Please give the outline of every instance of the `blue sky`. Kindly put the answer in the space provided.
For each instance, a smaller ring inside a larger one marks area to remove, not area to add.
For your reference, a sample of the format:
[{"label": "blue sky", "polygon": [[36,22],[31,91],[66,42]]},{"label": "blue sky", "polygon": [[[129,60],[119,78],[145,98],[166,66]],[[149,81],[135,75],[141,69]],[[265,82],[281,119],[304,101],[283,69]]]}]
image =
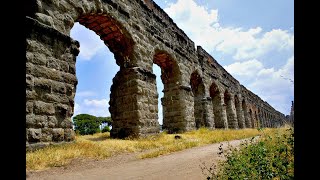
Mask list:
[{"label": "blue sky", "polygon": [[[286,115],[290,113],[291,103],[294,99],[294,90],[293,86],[294,76],[294,4],[293,0],[270,0],[266,1],[258,0],[248,0],[244,1],[234,0],[170,0],[164,1],[158,0],[154,0],[195,43],[196,46],[200,45],[208,52],[231,74],[243,85],[269,103],[273,107]],[[95,33],[76,23],[71,31],[71,37],[80,42],[80,53],[77,59],[76,66],[76,74],[79,82],[77,86],[77,91],[75,99],[75,115],[82,113],[86,113],[98,116],[111,116],[108,109],[109,105],[110,89],[112,83],[112,79],[119,69],[115,62],[113,55],[100,39]],[[162,96],[163,85],[160,78],[160,70],[157,65],[154,65],[154,72],[157,76],[157,84],[159,95],[159,100]],[[159,121],[162,125],[162,108],[159,101]]]}]

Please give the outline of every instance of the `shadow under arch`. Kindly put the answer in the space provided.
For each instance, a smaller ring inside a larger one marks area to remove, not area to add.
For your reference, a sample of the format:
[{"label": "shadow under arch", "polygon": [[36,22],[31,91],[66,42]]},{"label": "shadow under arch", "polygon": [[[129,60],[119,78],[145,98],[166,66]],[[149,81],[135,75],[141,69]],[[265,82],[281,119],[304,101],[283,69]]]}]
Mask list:
[{"label": "shadow under arch", "polygon": [[205,95],[205,87],[202,78],[199,74],[198,71],[194,71],[191,75],[190,79],[190,83],[194,101],[194,115],[196,128],[204,127],[208,126],[206,122],[204,121],[208,118],[205,117],[205,108],[203,102],[202,102]]}]

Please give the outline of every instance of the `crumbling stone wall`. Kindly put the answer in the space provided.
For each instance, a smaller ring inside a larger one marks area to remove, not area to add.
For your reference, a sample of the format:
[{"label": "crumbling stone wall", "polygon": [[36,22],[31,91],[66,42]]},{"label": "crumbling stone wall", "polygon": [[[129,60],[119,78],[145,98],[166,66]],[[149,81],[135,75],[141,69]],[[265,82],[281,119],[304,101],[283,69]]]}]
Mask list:
[{"label": "crumbling stone wall", "polygon": [[120,69],[113,79],[110,97],[110,109],[111,117],[114,121],[111,136],[115,138],[135,137],[158,133],[160,129],[158,121],[158,95],[156,87],[156,77],[152,69],[153,64],[157,64],[161,69],[161,78],[164,85],[164,96],[161,100],[163,108],[163,128],[170,133],[179,133],[199,128],[204,126],[212,129],[219,128],[236,128],[276,127],[281,125],[284,116],[243,86],[234,78],[209,54],[199,46],[197,47],[163,10],[151,0],[80,0],[29,0],[25,22],[26,32],[26,142],[28,148],[43,146],[51,144],[73,141],[75,136],[72,126],[72,117],[74,109],[74,99],[77,83],[75,63],[81,45],[70,37],[70,31],[76,21],[96,33],[114,55],[116,62]]}]

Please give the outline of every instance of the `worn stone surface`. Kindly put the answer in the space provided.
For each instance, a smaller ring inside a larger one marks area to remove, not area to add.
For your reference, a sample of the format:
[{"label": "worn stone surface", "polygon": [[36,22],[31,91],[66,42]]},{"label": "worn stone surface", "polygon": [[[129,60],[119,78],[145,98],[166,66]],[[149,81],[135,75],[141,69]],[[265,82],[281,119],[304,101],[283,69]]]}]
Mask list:
[{"label": "worn stone surface", "polygon": [[116,138],[135,137],[158,133],[160,129],[158,121],[158,95],[156,87],[156,78],[152,69],[153,64],[157,64],[161,69],[161,78],[164,85],[164,97],[160,100],[163,107],[163,128],[170,133],[184,132],[202,127],[207,127],[213,129],[271,127],[276,127],[282,124],[285,116],[279,112],[243,86],[222,67],[217,61],[200,46],[197,47],[163,10],[151,0],[134,0],[130,1],[100,0],[85,1],[73,0],[48,1],[40,0],[28,3],[26,19],[26,108],[26,137],[28,147],[42,147],[52,143],[74,141],[74,133],[72,129],[71,119],[74,109],[74,99],[77,83],[75,64],[79,51],[80,43],[70,37],[70,31],[76,21],[96,33],[115,56],[116,63],[120,66],[120,70],[113,79],[110,98],[110,109],[111,117],[114,121],[111,136]]}]

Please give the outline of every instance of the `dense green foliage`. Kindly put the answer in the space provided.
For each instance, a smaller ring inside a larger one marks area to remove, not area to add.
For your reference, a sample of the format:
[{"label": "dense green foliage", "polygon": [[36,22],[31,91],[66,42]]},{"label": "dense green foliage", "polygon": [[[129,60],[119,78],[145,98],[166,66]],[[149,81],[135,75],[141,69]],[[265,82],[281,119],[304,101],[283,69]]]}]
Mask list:
[{"label": "dense green foliage", "polygon": [[100,130],[99,126],[102,124],[105,124],[106,126],[105,127],[107,131],[107,127],[110,132],[110,126],[112,125],[112,121],[110,117],[97,117],[92,115],[86,114],[79,114],[73,118],[73,122],[75,127],[75,131],[81,135],[84,135],[93,134],[101,131]]},{"label": "dense green foliage", "polygon": [[202,167],[203,173],[205,169],[205,171],[210,172],[206,179],[277,179],[294,179],[294,138],[292,129],[287,129],[285,132],[281,131],[275,134],[270,136],[265,134],[256,141],[254,138],[241,144],[239,149],[233,148],[230,146],[225,150],[220,146],[219,150],[220,150],[219,154],[223,155],[227,160],[221,163],[220,164],[219,172],[216,170],[216,166],[214,165],[210,168]]},{"label": "dense green foliage", "polygon": [[110,132],[110,127],[109,126],[105,126],[101,131],[102,133],[106,132]]},{"label": "dense green foliage", "polygon": [[105,122],[108,127],[112,126],[112,121],[111,117],[97,117],[97,119],[100,123],[104,124]]}]

